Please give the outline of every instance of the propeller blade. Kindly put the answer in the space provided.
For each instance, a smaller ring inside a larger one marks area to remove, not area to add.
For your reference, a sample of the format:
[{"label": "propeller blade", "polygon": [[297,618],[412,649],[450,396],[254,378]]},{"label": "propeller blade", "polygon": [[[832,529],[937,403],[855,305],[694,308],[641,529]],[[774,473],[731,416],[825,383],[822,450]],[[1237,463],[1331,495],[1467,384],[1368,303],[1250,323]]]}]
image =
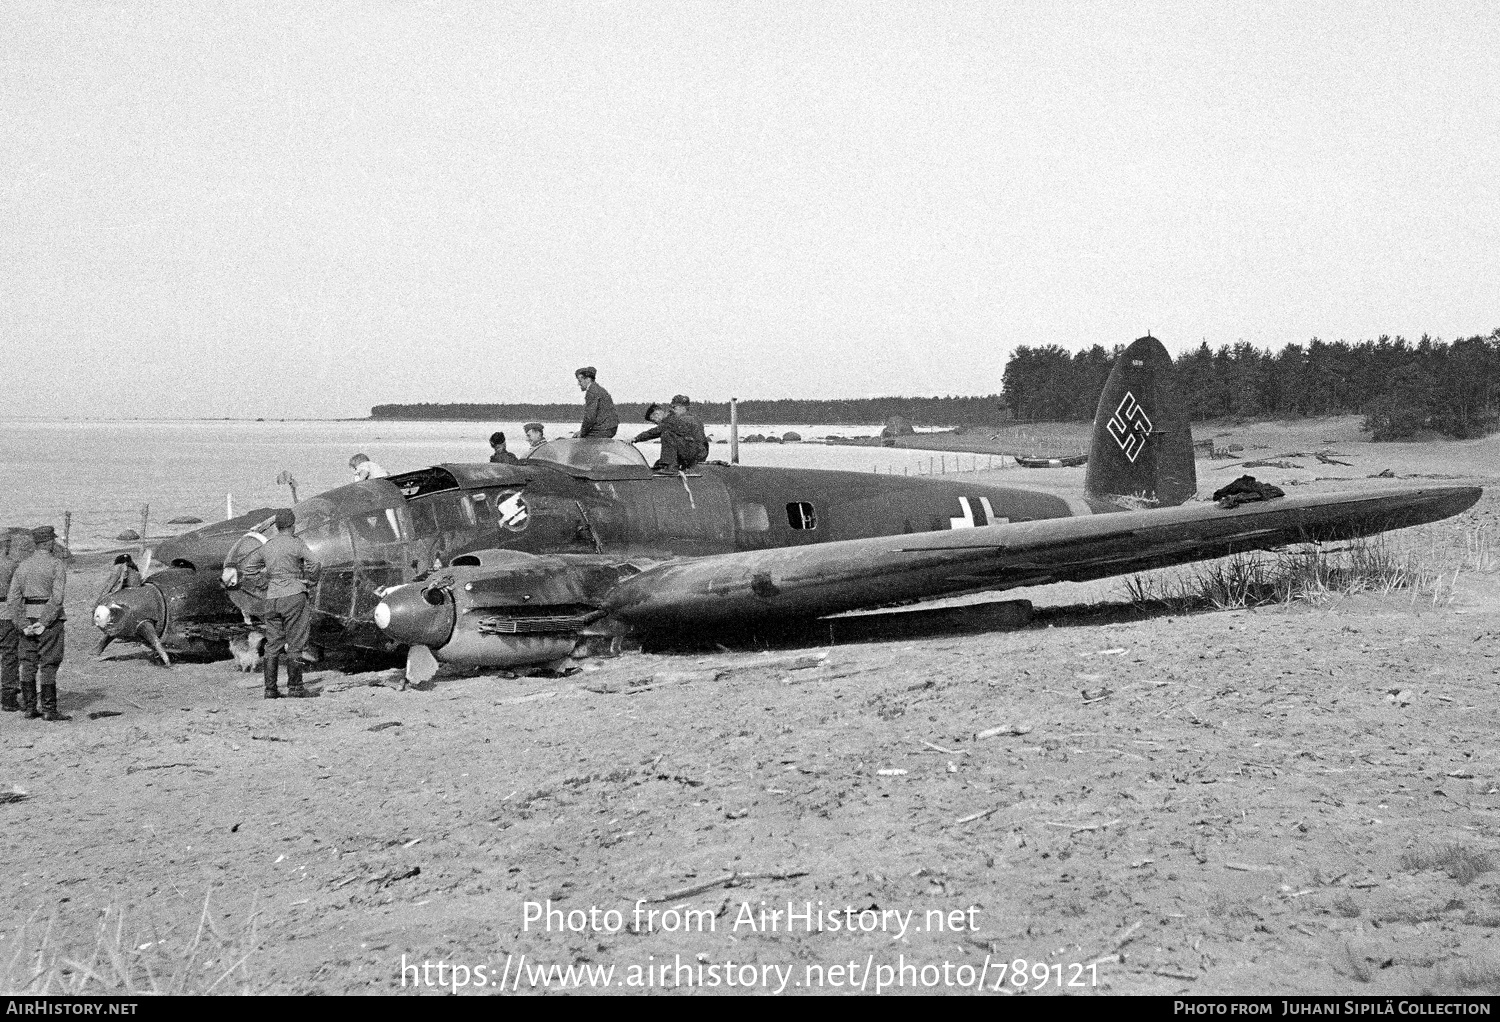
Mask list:
[{"label": "propeller blade", "polygon": [[409,646],[405,674],[407,682],[414,685],[423,685],[437,673],[439,665],[429,647],[421,644]]},{"label": "propeller blade", "polygon": [[171,662],[167,652],[163,646],[153,624],[148,621],[141,622],[137,629],[137,634],[150,645],[161,659],[164,666],[171,667]]},{"label": "propeller blade", "polygon": [[113,640],[114,637],[106,634],[101,636],[93,652],[93,656],[99,657]]}]

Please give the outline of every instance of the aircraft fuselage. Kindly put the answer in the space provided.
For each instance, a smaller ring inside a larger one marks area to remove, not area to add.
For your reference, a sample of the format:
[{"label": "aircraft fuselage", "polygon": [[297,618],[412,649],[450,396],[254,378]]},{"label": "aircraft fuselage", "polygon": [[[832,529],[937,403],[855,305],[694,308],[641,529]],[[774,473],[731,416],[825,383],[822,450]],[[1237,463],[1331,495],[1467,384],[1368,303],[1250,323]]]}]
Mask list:
[{"label": "aircraft fuselage", "polygon": [[[490,559],[509,553],[565,558],[576,576],[576,609],[639,567],[664,560],[1089,514],[1088,504],[1041,491],[973,483],[960,476],[940,478],[705,464],[684,475],[653,475],[633,447],[616,441],[553,441],[552,461],[535,458],[519,465],[445,465],[338,487],[297,504],[297,530],[323,566],[312,595],[315,643],[383,649],[393,644],[374,624],[372,613],[384,590],[415,580],[437,568],[480,564],[474,554],[485,550]],[[224,592],[211,593],[224,563],[248,549],[235,544],[253,524],[244,520],[236,530],[221,523],[158,547],[157,561],[175,568],[146,580],[163,595],[137,594],[138,604],[111,629],[108,614],[96,617],[106,634],[132,639],[138,618],[151,617],[167,648],[187,648],[247,626]],[[235,603],[254,614],[255,601],[235,593]],[[132,600],[128,593],[113,595],[117,605]]]}]

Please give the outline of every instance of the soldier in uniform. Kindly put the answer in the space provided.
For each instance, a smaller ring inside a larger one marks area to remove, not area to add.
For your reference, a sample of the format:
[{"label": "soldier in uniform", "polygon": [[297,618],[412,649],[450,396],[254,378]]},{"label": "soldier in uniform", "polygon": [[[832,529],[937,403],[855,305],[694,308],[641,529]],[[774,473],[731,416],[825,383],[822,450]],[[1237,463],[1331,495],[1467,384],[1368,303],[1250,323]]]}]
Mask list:
[{"label": "soldier in uniform", "polygon": [[504,464],[518,464],[520,459],[508,450],[506,437],[503,432],[497,431],[492,434],[489,440],[493,452],[488,462]]},{"label": "soldier in uniform", "polygon": [[[49,721],[66,721],[72,718],[58,712],[56,678],[64,653],[64,602],[66,570],[62,560],[54,555],[55,532],[52,526],[40,526],[31,531],[35,551],[15,568],[8,589],[8,607],[13,627],[19,631],[19,672],[21,708],[28,718],[43,718]],[[38,705],[38,681],[40,689],[40,709]]]},{"label": "soldier in uniform", "polygon": [[573,435],[580,438],[614,438],[619,428],[619,418],[610,394],[596,382],[596,369],[591,366],[585,366],[575,371],[575,380],[585,396],[585,408],[580,430]]},{"label": "soldier in uniform", "polygon": [[684,471],[706,461],[709,453],[709,445],[704,428],[700,420],[690,412],[690,400],[687,396],[679,394],[672,398],[673,412],[672,418],[675,422],[679,435],[687,438],[687,442],[682,445],[685,450],[685,456],[679,456],[679,464]]},{"label": "soldier in uniform", "polygon": [[0,533],[0,592],[6,595],[4,605],[6,612],[0,615],[0,710],[12,712],[20,710],[19,651],[20,633],[11,620],[8,598],[10,583],[20,561],[21,548],[18,533],[8,530]]},{"label": "soldier in uniform", "polygon": [[308,583],[316,578],[321,566],[304,541],[291,533],[296,519],[291,509],[278,509],[275,516],[278,533],[246,558],[242,570],[248,574],[263,570],[266,587],[264,621],[266,632],[264,663],[264,699],[281,698],[278,686],[279,660],[285,657],[287,670],[287,696],[297,698],[317,696],[304,687],[302,654],[309,640],[311,614],[307,595]]},{"label": "soldier in uniform", "polygon": [[653,471],[671,473],[688,470],[706,460],[708,452],[707,438],[701,423],[691,414],[689,397],[678,395],[673,398],[671,408],[654,403],[647,408],[646,419],[656,424],[637,435],[633,440],[638,443],[659,437],[661,442],[661,457],[653,466]]},{"label": "soldier in uniform", "polygon": [[523,431],[530,446],[528,454],[547,441],[544,436],[544,425],[539,422],[529,422],[523,425]]}]

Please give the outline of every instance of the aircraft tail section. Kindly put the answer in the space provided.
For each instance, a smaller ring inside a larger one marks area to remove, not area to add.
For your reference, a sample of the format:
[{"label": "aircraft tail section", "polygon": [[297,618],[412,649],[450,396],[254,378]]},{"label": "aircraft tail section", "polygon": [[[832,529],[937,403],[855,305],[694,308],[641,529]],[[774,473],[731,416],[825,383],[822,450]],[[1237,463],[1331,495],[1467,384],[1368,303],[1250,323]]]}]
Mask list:
[{"label": "aircraft tail section", "polygon": [[1179,505],[1195,494],[1197,486],[1192,437],[1185,409],[1174,388],[1172,359],[1160,341],[1148,335],[1133,342],[1119,357],[1102,391],[1096,413],[1085,479],[1085,491],[1088,498],[1117,506],[1146,504]]}]

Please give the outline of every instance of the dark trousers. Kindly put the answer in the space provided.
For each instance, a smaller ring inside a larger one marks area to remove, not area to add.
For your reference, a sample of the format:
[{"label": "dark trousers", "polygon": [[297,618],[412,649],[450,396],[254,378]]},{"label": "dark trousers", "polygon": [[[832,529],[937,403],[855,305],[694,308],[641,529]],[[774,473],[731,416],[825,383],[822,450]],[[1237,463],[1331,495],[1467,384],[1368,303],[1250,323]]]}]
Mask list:
[{"label": "dark trousers", "polygon": [[700,447],[689,438],[679,438],[664,432],[660,438],[661,444],[660,458],[653,467],[654,470],[670,472],[687,471],[702,462],[705,456]]},{"label": "dark trousers", "polygon": [[299,659],[308,643],[310,634],[310,611],[306,594],[301,593],[290,596],[273,598],[265,601],[264,621],[266,632],[265,658],[270,658],[284,655],[290,662]]},{"label": "dark trousers", "polygon": [[37,698],[37,687],[39,682],[44,695],[51,689],[51,701],[55,703],[56,676],[64,655],[64,621],[56,620],[38,636],[19,635],[19,678],[23,703],[34,705]]},{"label": "dark trousers", "polygon": [[6,706],[14,706],[20,689],[19,670],[19,647],[20,633],[9,620],[0,620],[0,692],[4,693]]}]

